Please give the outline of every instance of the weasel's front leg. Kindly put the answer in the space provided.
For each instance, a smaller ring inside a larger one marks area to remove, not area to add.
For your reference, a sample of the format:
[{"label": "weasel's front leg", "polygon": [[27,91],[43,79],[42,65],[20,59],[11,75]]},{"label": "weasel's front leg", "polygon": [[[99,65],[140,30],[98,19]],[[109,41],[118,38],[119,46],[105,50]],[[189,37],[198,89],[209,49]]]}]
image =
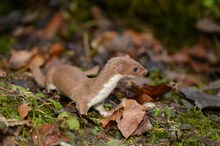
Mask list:
[{"label": "weasel's front leg", "polygon": [[76,107],[79,111],[80,115],[81,114],[87,115],[88,107],[86,102],[80,102],[76,101]]},{"label": "weasel's front leg", "polygon": [[104,107],[103,103],[101,103],[96,105],[95,104],[95,108],[98,112],[99,111],[100,114],[105,117],[111,116],[113,114],[110,112],[105,110]]}]

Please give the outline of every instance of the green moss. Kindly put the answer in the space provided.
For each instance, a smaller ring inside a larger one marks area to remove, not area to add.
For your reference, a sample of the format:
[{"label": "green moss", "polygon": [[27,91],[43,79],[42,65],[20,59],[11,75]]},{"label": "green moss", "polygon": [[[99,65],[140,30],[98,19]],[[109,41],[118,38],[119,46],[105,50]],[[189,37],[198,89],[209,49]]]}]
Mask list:
[{"label": "green moss", "polygon": [[28,90],[20,86],[15,85],[5,84],[2,83],[1,87],[5,90],[0,90],[0,107],[1,105],[0,111],[0,115],[4,116],[7,119],[19,119],[18,110],[17,111],[18,106],[22,104],[22,103],[26,103],[31,107],[31,111],[28,114],[29,119],[31,119],[31,122],[34,126],[39,125],[43,123],[50,123],[54,122],[55,115],[54,111],[50,106],[52,105],[49,103],[43,103],[37,99],[33,93],[29,92],[28,91]]},{"label": "green moss", "polygon": [[15,43],[15,39],[13,37],[5,36],[0,36],[0,46],[1,50],[0,48],[0,54],[7,55],[9,55],[10,50],[12,49],[12,45]]},{"label": "green moss", "polygon": [[[156,110],[157,115],[156,121],[155,121],[151,130],[147,132],[147,141],[145,142],[158,145],[162,144],[161,142],[165,139],[170,141],[171,144],[180,146],[185,145],[203,145],[205,141],[206,142],[214,141],[219,143],[220,141],[220,130],[218,124],[212,121],[201,112],[202,111],[194,108],[193,109],[186,113],[177,113],[176,116],[172,117],[167,117],[167,123],[164,123],[165,120],[163,115],[165,114],[166,110],[158,112],[159,109]],[[179,129],[181,125],[186,125],[189,127]],[[177,133],[173,135],[172,133]],[[159,112],[160,116],[158,116]],[[154,112],[155,114],[155,109]],[[160,119],[162,118],[163,120]],[[167,126],[162,126],[165,125]]]},{"label": "green moss", "polygon": [[165,130],[166,129],[161,129],[159,124],[157,122],[157,124],[153,126],[153,127],[148,133],[147,137],[149,137],[149,141],[148,142],[152,143],[150,144],[154,144],[159,145],[160,144],[160,140],[165,139],[170,137],[169,135],[169,131]]},{"label": "green moss", "polygon": [[[0,111],[0,115],[1,115],[8,119],[19,119],[18,113],[17,111],[17,107],[18,103],[21,103],[21,101],[16,101],[12,100],[8,99],[10,100],[1,101],[0,106],[1,106]],[[9,98],[11,97],[6,97]]]},{"label": "green moss", "polygon": [[207,117],[199,110],[195,109],[193,109],[189,112],[184,114],[180,114],[180,117],[176,119],[177,124],[178,123],[185,124],[191,124],[193,128],[189,130],[183,132],[182,140],[186,142],[186,145],[188,141],[194,141],[196,140],[201,142],[200,139],[210,140],[210,141],[213,140],[220,142],[220,136],[219,138],[220,132],[220,130],[218,124],[212,121]]},{"label": "green moss", "polygon": [[2,90],[0,90],[0,115],[4,116],[7,119],[19,119],[17,108],[18,105],[21,104],[22,100],[21,98],[17,98],[16,96],[8,95]]}]

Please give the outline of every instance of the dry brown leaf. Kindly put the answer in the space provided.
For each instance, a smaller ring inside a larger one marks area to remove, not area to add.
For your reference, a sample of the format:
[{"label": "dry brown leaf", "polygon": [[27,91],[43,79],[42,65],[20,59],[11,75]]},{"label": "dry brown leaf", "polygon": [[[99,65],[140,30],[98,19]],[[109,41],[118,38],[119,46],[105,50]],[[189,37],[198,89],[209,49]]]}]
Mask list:
[{"label": "dry brown leaf", "polygon": [[117,117],[121,117],[123,113],[121,110],[116,111],[113,115],[112,113],[112,115],[101,120],[101,122],[104,128],[105,127],[109,124],[110,121],[115,121]]},{"label": "dry brown leaf", "polygon": [[105,127],[109,124],[110,121],[115,121],[117,117],[121,117],[122,116],[122,112],[124,108],[123,104],[121,103],[118,105],[113,109],[108,112],[112,113],[112,115],[108,117],[105,117],[105,118],[101,120],[102,125]]},{"label": "dry brown leaf", "polygon": [[138,103],[140,104],[144,104],[144,103],[153,101],[153,100],[149,95],[145,94],[141,94],[141,95],[135,98]]},{"label": "dry brown leaf", "polygon": [[137,103],[135,100],[128,99],[124,99],[122,100],[122,104],[124,107],[123,113],[122,117],[117,117],[116,119],[117,125],[122,134],[125,138],[128,138],[138,127],[138,126],[143,119],[146,113],[146,107]]},{"label": "dry brown leaf", "polygon": [[18,50],[12,50],[10,59],[9,60],[9,65],[12,66],[10,67],[14,69],[18,69],[22,67],[23,67],[28,64],[32,57],[37,54],[38,50],[39,49],[35,48],[30,51],[24,50],[16,51]]},{"label": "dry brown leaf", "polygon": [[61,27],[63,23],[63,17],[61,13],[61,11],[60,13],[59,11],[55,13],[51,19],[40,33],[40,36],[46,38],[51,38],[54,34],[58,33],[57,32]]},{"label": "dry brown leaf", "polygon": [[[137,97],[137,101],[141,104],[143,104],[145,102],[149,102],[151,99],[147,96],[149,96],[154,100],[158,100],[160,96],[161,97],[164,94],[168,92],[173,88],[164,84],[160,84],[158,85],[152,86],[148,85],[144,85],[144,86],[140,88],[141,93],[139,97]],[[147,95],[144,95],[145,94]]]},{"label": "dry brown leaf", "polygon": [[145,132],[151,128],[151,125],[147,115],[146,114],[146,107],[137,103],[135,100],[129,99],[123,99],[121,104],[118,105],[114,110],[112,115],[101,120],[102,125],[105,127],[105,132],[107,128],[107,132],[113,128],[115,129],[115,121],[117,122],[117,126],[125,138],[128,138],[131,134],[135,135],[139,135]]},{"label": "dry brown leaf", "polygon": [[6,72],[0,69],[0,78],[5,78],[7,74]]},{"label": "dry brown leaf", "polygon": [[[57,126],[51,124],[47,124],[45,125],[41,125],[38,129],[37,128],[38,132],[36,130],[31,133],[32,139],[33,140],[35,145],[39,146],[44,145],[42,146],[47,146],[54,145],[61,141],[66,142],[68,142],[70,139],[67,137],[61,132]],[[41,137],[38,137],[39,136]]]},{"label": "dry brown leaf", "polygon": [[22,120],[26,117],[28,113],[31,109],[28,105],[29,104],[24,103],[20,105],[19,104],[18,109],[20,120]]},{"label": "dry brown leaf", "polygon": [[140,124],[139,124],[137,129],[136,129],[132,135],[136,135],[139,136],[143,133],[150,129],[151,128],[151,124],[149,120],[149,118],[146,114],[143,119]]},{"label": "dry brown leaf", "polygon": [[61,54],[65,49],[63,45],[59,43],[56,43],[52,44],[49,48],[49,49],[48,53],[52,56],[57,56]]}]

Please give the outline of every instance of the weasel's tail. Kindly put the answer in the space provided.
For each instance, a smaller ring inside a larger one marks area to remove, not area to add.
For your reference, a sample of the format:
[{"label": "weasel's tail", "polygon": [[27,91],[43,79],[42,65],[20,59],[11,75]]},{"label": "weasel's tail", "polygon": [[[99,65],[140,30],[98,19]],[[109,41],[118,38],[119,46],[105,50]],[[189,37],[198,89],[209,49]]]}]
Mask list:
[{"label": "weasel's tail", "polygon": [[45,88],[45,76],[42,72],[39,66],[31,66],[30,69],[37,84],[40,88]]}]

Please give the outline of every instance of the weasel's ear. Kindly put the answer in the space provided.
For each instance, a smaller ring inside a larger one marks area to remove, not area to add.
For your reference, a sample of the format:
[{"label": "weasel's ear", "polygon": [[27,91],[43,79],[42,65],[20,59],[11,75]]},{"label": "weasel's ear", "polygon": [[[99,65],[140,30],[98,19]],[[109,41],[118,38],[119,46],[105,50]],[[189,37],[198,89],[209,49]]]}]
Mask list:
[{"label": "weasel's ear", "polygon": [[124,57],[126,57],[130,58],[131,57],[127,54],[125,54]]},{"label": "weasel's ear", "polygon": [[117,70],[119,71],[123,70],[123,62],[118,62],[117,65]]}]

